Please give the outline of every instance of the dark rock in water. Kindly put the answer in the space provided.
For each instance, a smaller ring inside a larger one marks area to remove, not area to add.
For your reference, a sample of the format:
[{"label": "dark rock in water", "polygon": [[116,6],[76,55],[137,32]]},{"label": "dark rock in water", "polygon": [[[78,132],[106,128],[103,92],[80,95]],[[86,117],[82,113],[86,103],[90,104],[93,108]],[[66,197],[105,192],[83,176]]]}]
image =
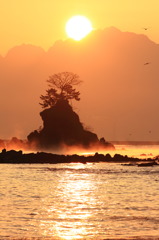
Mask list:
[{"label": "dark rock in water", "polygon": [[43,121],[43,128],[38,131],[36,130],[30,133],[27,138],[28,138],[29,143],[33,144],[35,143],[37,147],[42,149],[57,148],[63,145],[70,146],[78,146],[86,148],[97,145],[99,147],[115,149],[113,145],[107,142],[103,139],[99,140],[96,134],[89,131],[85,130],[80,120],[78,115],[74,112],[72,108],[66,100],[59,100],[55,106],[45,110],[40,113],[40,115]]},{"label": "dark rock in water", "polygon": [[157,165],[159,164],[155,161],[151,161],[149,162],[143,162],[136,165],[139,167],[147,167]]}]

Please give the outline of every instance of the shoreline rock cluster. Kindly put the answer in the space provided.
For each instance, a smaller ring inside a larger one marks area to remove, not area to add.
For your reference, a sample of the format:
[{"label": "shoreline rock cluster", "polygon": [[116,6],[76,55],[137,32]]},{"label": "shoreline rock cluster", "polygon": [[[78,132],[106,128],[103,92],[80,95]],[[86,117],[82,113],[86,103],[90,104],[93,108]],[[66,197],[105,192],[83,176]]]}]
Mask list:
[{"label": "shoreline rock cluster", "polygon": [[48,164],[69,163],[77,163],[77,162],[85,164],[88,163],[106,162],[115,163],[128,163],[123,165],[138,165],[143,163],[146,167],[146,162],[148,167],[149,166],[158,165],[159,157],[159,156],[153,159],[149,158],[145,159],[133,158],[134,157],[123,156],[119,154],[115,154],[113,157],[108,153],[105,155],[97,152],[93,155],[89,155],[89,156],[73,154],[74,155],[63,155],[51,153],[43,152],[29,153],[25,153],[24,154],[22,150],[17,151],[15,150],[11,150],[7,151],[6,149],[3,149],[0,154],[0,164]]}]

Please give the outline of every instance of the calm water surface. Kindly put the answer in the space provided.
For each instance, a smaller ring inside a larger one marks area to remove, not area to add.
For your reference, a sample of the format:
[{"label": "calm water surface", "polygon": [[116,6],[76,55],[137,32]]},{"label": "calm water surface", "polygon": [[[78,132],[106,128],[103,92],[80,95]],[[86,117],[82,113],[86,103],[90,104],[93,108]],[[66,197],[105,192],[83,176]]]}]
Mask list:
[{"label": "calm water surface", "polygon": [[159,239],[159,166],[149,167],[124,166],[120,164],[108,163],[87,164],[74,163],[70,164],[59,164],[55,165],[43,164],[32,165],[34,164],[12,164],[0,165],[0,239],[60,239],[64,240],[81,239],[154,239]]}]

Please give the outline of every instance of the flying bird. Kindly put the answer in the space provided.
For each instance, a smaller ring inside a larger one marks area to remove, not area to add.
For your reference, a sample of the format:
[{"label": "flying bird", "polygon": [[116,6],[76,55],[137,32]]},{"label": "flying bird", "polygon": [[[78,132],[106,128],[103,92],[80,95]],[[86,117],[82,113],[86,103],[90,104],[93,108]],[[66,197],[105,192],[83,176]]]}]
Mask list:
[{"label": "flying bird", "polygon": [[149,29],[149,27],[143,27],[143,28],[145,31]]},{"label": "flying bird", "polygon": [[145,62],[144,65],[149,65],[151,63],[149,62]]}]

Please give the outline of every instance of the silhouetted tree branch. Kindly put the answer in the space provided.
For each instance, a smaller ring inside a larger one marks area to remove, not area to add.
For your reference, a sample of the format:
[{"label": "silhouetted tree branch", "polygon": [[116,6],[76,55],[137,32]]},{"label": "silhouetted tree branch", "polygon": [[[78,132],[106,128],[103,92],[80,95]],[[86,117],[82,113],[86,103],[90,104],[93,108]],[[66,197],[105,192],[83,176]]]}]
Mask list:
[{"label": "silhouetted tree branch", "polygon": [[50,84],[47,85],[50,87],[47,91],[46,89],[46,95],[41,95],[40,98],[43,101],[40,104],[43,108],[52,107],[55,105],[58,100],[69,100],[67,101],[74,99],[78,101],[80,100],[79,96],[80,94],[80,92],[75,90],[77,89],[73,88],[73,86],[79,85],[82,81],[80,79],[78,75],[71,72],[60,72],[62,73],[55,74],[49,77],[50,78],[46,81]]}]

